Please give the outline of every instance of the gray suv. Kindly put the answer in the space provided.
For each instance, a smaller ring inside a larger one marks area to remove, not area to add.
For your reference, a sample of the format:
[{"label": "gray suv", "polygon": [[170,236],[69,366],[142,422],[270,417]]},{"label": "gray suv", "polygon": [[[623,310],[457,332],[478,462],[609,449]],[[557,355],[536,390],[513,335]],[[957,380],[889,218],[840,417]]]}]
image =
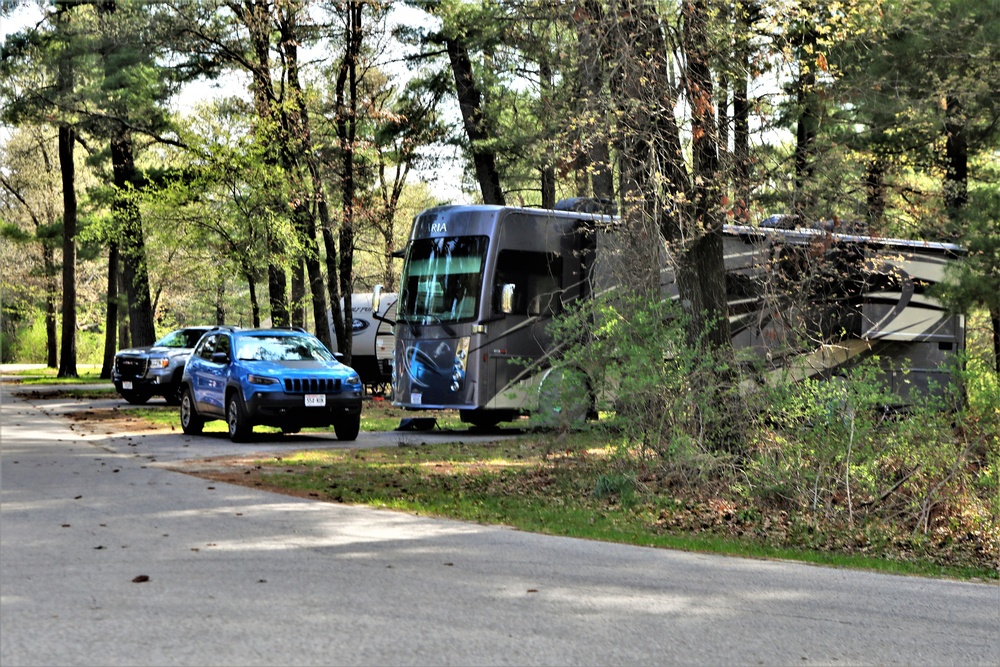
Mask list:
[{"label": "gray suv", "polygon": [[151,346],[132,348],[119,351],[116,355],[112,373],[112,380],[117,391],[129,403],[138,405],[146,403],[153,395],[163,396],[169,405],[180,405],[180,385],[185,363],[201,336],[215,327],[208,326],[195,326],[175,330],[158,340]]}]

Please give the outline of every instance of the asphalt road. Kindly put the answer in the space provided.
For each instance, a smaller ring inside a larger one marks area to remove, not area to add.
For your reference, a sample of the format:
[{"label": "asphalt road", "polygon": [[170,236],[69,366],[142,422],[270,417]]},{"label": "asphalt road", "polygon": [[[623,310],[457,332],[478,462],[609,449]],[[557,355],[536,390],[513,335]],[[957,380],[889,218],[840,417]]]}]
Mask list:
[{"label": "asphalt road", "polygon": [[[178,460],[221,454],[341,445],[332,438],[276,438],[237,446],[220,437],[84,435],[62,415],[79,402],[15,398],[6,384],[0,396],[0,665],[35,665],[794,665],[1000,665],[1000,586],[866,573],[791,563],[730,558],[544,536],[507,529],[305,500],[209,481],[167,469]],[[363,434],[356,446],[416,444],[435,434]]]}]

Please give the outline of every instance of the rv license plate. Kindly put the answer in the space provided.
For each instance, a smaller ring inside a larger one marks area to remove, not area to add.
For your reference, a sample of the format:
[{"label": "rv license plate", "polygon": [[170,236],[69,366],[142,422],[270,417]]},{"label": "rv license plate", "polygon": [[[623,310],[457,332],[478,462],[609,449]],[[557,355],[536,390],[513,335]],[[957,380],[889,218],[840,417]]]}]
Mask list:
[{"label": "rv license plate", "polygon": [[305,394],[305,407],[324,407],[326,404],[326,394]]},{"label": "rv license plate", "polygon": [[422,404],[422,393],[411,392],[411,403],[417,405]]},{"label": "rv license plate", "polygon": [[132,390],[133,388],[133,383],[130,381],[123,381],[122,385],[124,390]]}]

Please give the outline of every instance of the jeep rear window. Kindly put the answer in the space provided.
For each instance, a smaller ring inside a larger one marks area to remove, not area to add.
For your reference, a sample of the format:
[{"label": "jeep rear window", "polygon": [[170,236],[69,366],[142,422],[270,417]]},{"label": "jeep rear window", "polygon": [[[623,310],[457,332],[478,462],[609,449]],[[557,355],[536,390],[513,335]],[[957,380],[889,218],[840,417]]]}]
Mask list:
[{"label": "jeep rear window", "polygon": [[249,361],[332,361],[336,359],[317,339],[301,336],[246,336],[238,338],[237,359]]}]

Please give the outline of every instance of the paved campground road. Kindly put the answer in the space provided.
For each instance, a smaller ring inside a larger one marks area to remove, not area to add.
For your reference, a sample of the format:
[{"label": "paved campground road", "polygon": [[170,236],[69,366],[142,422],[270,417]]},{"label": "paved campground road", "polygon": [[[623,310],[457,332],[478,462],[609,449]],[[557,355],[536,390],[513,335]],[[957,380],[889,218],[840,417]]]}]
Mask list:
[{"label": "paved campground road", "polygon": [[[235,446],[221,437],[190,438],[175,433],[140,436],[124,434],[87,435],[62,415],[80,402],[16,397],[12,385],[3,385],[0,409],[0,663],[5,667],[28,665],[424,665],[880,664],[939,665],[1000,664],[1000,586],[884,575],[795,564],[721,557],[537,535],[508,529],[300,499],[206,480],[168,469],[171,464],[194,457],[341,445],[332,437],[287,438]],[[356,446],[391,446],[435,436],[363,433]]]}]

